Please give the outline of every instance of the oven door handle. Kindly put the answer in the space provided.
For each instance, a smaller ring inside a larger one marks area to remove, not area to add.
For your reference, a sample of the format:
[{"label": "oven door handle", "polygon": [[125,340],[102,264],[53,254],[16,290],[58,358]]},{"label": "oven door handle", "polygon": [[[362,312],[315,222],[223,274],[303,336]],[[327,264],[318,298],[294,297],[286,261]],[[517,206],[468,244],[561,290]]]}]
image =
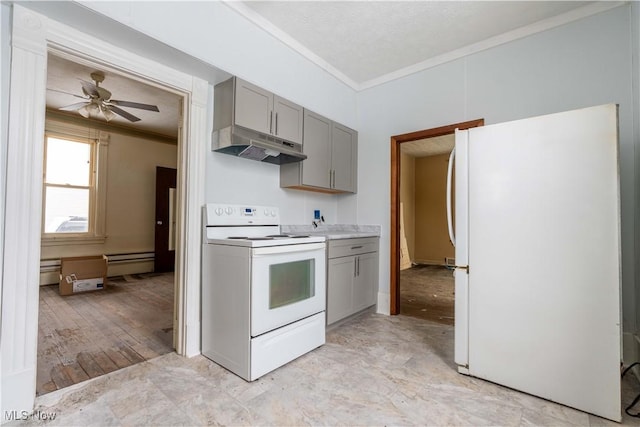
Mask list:
[{"label": "oven door handle", "polygon": [[326,246],[325,243],[311,243],[307,244],[300,244],[288,245],[254,248],[252,250],[252,256],[266,256],[275,254],[294,253],[306,252],[320,250],[324,250]]}]

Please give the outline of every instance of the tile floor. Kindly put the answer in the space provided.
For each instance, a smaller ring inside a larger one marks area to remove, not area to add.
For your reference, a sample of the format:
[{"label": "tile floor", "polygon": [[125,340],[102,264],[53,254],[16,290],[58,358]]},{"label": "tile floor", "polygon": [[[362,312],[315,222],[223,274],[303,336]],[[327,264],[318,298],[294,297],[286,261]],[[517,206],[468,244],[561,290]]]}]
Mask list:
[{"label": "tile floor", "polygon": [[[171,353],[37,398],[36,416],[55,414],[55,420],[45,421],[36,419],[12,424],[82,426],[138,425],[158,426],[235,425],[288,426],[311,425],[436,425],[475,426],[492,425],[509,426],[532,425],[557,426],[614,426],[618,424],[484,381],[458,374],[453,363],[453,327],[404,316],[388,316],[366,313],[329,331],[326,345],[249,384],[200,355],[189,359]],[[624,382],[623,403],[629,403],[640,390],[639,382],[630,375]],[[624,416],[623,425],[640,425],[640,420]]]}]

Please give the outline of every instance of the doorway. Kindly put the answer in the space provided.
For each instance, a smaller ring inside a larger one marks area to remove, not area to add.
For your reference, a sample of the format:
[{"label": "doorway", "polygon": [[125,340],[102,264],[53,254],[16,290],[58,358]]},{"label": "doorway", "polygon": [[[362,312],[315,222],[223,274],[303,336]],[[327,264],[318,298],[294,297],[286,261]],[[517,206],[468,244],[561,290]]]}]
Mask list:
[{"label": "doorway", "polygon": [[[110,37],[98,38],[69,27],[15,4],[13,8],[13,33],[11,53],[11,72],[5,180],[7,190],[4,200],[4,234],[5,246],[13,249],[2,253],[3,260],[2,351],[3,368],[2,384],[13,391],[2,400],[3,409],[16,408],[30,411],[34,406],[35,396],[38,320],[38,298],[41,232],[43,140],[45,117],[44,98],[46,90],[46,60],[51,50],[97,61],[119,71],[176,93],[185,98],[181,111],[184,123],[178,147],[178,212],[177,225],[175,319],[177,337],[174,341],[176,352],[189,357],[198,354],[200,346],[199,299],[200,254],[201,250],[200,235],[201,208],[204,201],[206,145],[199,143],[208,137],[207,128],[201,125],[208,115],[208,81],[106,42]],[[161,53],[166,46],[152,42],[150,49]],[[226,73],[214,70],[215,80],[227,77]],[[190,57],[183,55],[187,63]]]},{"label": "doorway", "polygon": [[401,251],[403,233],[401,233],[401,193],[402,155],[401,148],[403,144],[424,140],[428,141],[434,138],[454,134],[456,129],[462,130],[484,125],[484,119],[469,121],[395,136],[391,137],[391,203],[390,246],[390,315],[396,315],[401,313],[401,291],[400,280],[402,249]]},{"label": "doorway", "polygon": [[[400,205],[400,236],[401,240],[400,287],[400,313],[409,316],[442,324],[453,325],[454,315],[454,282],[451,267],[454,263],[455,251],[448,234],[447,217],[447,200],[446,196],[449,156],[455,144],[455,136],[451,134],[401,144]],[[456,190],[452,187],[451,194]]]},{"label": "doorway", "polygon": [[[176,202],[179,196],[176,189],[181,111],[184,95],[136,79],[107,65],[52,51],[47,55],[46,132],[78,140],[67,145],[86,145],[88,167],[70,168],[73,152],[67,150],[53,157],[49,142],[45,143],[45,190],[43,198],[44,212],[49,212],[50,205],[57,208],[56,213],[80,217],[76,209],[81,209],[84,227],[64,232],[60,228],[48,230],[49,215],[44,215],[41,256],[52,263],[66,257],[106,255],[109,259],[107,277],[96,292],[77,292],[64,296],[59,295],[57,281],[41,274],[39,297],[36,394],[40,395],[174,351],[174,326],[177,288],[174,273],[154,274],[157,188],[156,170],[170,171],[160,184],[167,203],[170,229],[164,241],[167,247],[159,254],[168,272],[173,272],[175,261]],[[66,197],[63,205],[49,195],[48,185],[58,190],[77,191],[78,185],[71,186],[62,182],[48,183],[59,168],[85,171],[87,185],[81,188],[89,197]]]}]

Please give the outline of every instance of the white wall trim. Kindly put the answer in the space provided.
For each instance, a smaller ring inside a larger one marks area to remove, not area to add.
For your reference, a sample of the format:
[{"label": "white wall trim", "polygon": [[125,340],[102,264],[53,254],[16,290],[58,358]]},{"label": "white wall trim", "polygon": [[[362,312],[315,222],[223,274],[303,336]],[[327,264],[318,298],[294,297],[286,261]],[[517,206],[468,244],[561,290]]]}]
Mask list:
[{"label": "white wall trim", "polygon": [[560,15],[546,19],[464,47],[429,59],[368,81],[361,83],[356,90],[363,90],[383,84],[457,59],[504,44],[541,32],[564,25],[577,20],[618,7],[627,3],[622,1],[611,1],[609,2],[596,2],[580,8],[575,9]]},{"label": "white wall trim", "polygon": [[209,137],[206,127],[208,87],[206,82],[142,57],[80,32],[29,10],[17,4],[13,4],[13,20],[11,94],[9,114],[7,186],[4,248],[11,248],[3,251],[2,340],[0,344],[2,394],[1,411],[32,411],[35,399],[40,251],[40,238],[43,144],[45,109],[47,52],[52,51],[76,61],[103,65],[128,76],[179,94],[191,101],[184,117],[186,132],[179,149],[182,154],[179,164],[179,180],[182,184],[181,209],[183,215],[177,219],[182,246],[177,255],[180,270],[176,276],[177,293],[186,302],[177,321],[177,328],[183,329],[186,323],[188,330],[177,349],[177,353],[193,355],[199,353],[200,223],[200,208],[204,199],[204,158],[203,151]]},{"label": "white wall trim", "polygon": [[182,201],[177,202],[179,206],[178,219],[181,225],[178,238],[179,246],[176,271],[183,283],[189,284],[187,292],[183,293],[178,301],[177,314],[183,319],[182,326],[183,339],[176,343],[176,349],[180,349],[179,353],[189,357],[200,354],[200,304],[202,207],[204,203],[206,153],[210,143],[210,134],[207,127],[208,121],[209,84],[203,80],[193,77],[187,124],[183,130],[187,143],[179,144],[179,164],[183,170],[189,170],[188,174],[179,174],[178,186]]},{"label": "white wall trim", "polygon": [[359,86],[357,82],[353,80],[336,68],[286,33],[249,7],[238,1],[225,1],[224,4],[265,31],[270,34],[295,51],[335,77],[340,81],[352,88],[357,90]]},{"label": "white wall trim", "polygon": [[[634,148],[635,152],[635,210],[636,214],[634,218],[635,240],[635,252],[636,256],[635,267],[635,289],[636,309],[635,330],[637,335],[640,330],[640,287],[640,221],[637,219],[640,214],[640,76],[640,2],[632,2],[630,6],[631,10],[631,44],[632,70],[631,68],[633,95],[633,132],[635,144]],[[640,353],[640,349],[636,356]]]},{"label": "white wall trim", "polygon": [[35,396],[36,372],[36,354],[38,327],[38,307],[40,239],[44,120],[44,107],[46,91],[46,51],[44,22],[39,16],[14,5],[12,44],[12,55],[8,130],[3,260],[2,319],[0,349],[1,369],[1,411],[3,415],[12,410],[31,410]]},{"label": "white wall trim", "polygon": [[390,294],[388,293],[378,292],[376,312],[379,314],[390,315]]}]

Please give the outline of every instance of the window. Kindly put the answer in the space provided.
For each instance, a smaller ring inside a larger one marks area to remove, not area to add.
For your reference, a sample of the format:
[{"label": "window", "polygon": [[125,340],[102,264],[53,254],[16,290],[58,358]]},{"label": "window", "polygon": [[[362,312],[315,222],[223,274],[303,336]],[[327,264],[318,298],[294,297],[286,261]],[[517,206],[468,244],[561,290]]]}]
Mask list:
[{"label": "window", "polygon": [[98,215],[97,174],[98,143],[94,140],[80,139],[48,133],[45,136],[45,155],[43,179],[43,221],[42,226],[43,240],[78,240],[95,238],[102,234],[98,219],[103,215]]}]

